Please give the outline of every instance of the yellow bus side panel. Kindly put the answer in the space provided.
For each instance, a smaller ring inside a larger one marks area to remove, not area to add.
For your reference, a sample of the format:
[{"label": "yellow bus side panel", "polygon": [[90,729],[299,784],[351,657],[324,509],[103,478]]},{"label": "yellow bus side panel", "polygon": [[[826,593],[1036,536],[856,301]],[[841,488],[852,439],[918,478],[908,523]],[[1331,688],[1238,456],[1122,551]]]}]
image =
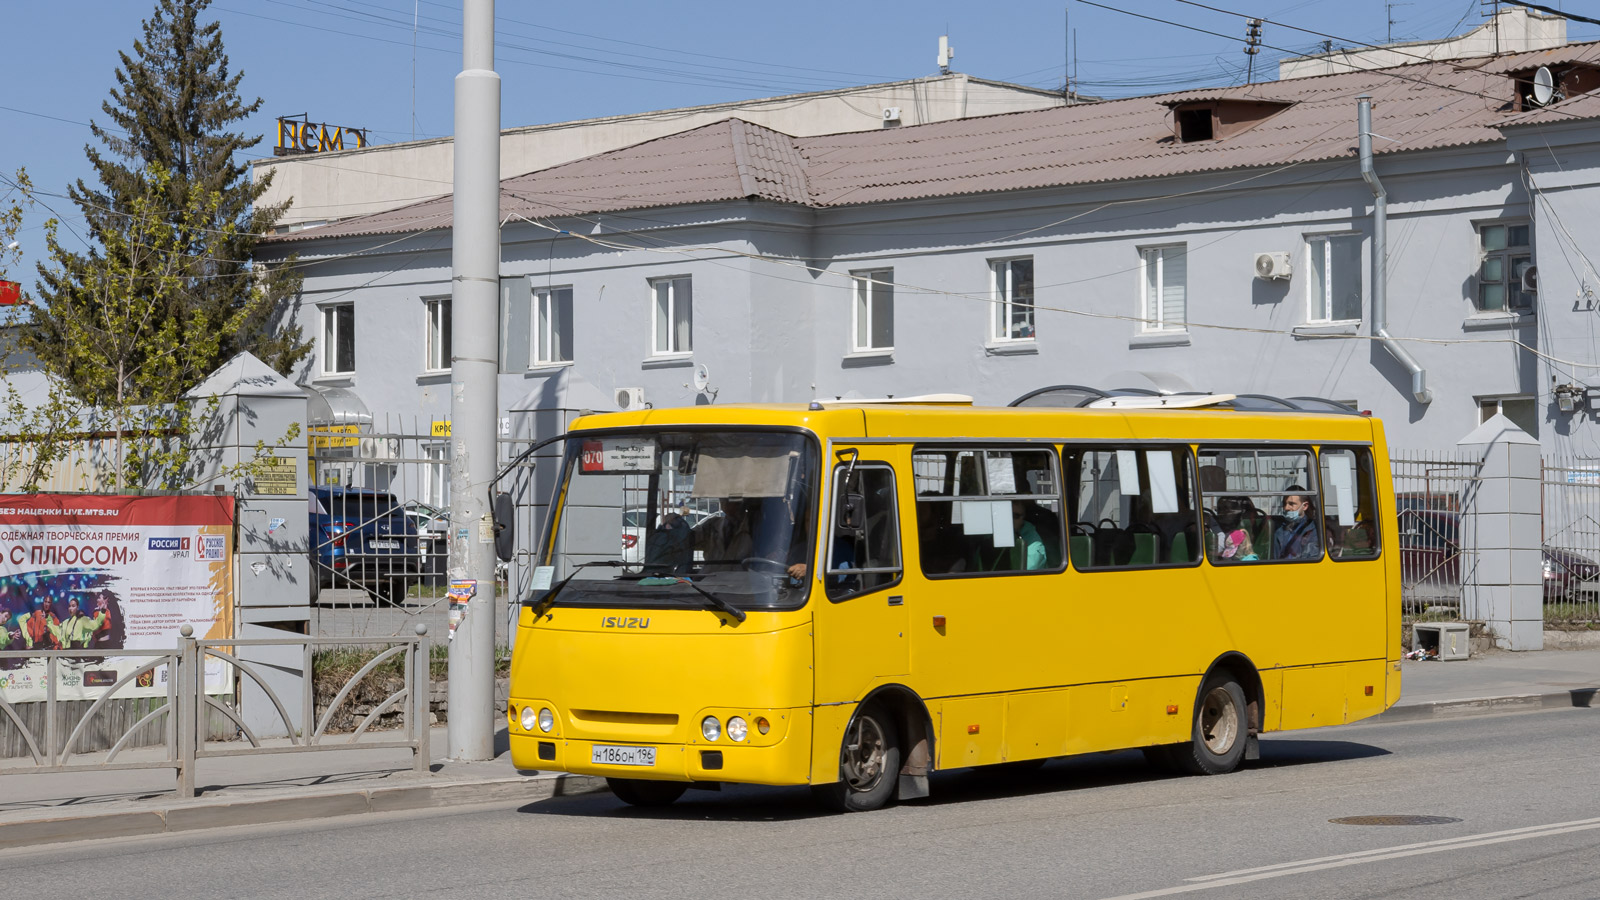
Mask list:
[{"label": "yellow bus side panel", "polygon": [[1259,669],[1258,673],[1262,684],[1262,701],[1260,731],[1264,733],[1281,730],[1283,706],[1282,702],[1283,682],[1282,669]]},{"label": "yellow bus side panel", "polygon": [[1389,706],[1386,699],[1387,671],[1389,665],[1386,659],[1348,663],[1344,667],[1346,672],[1345,695],[1348,699],[1348,712],[1347,721],[1355,721],[1380,714]]},{"label": "yellow bus side panel", "polygon": [[943,702],[939,724],[938,764],[940,768],[956,768],[1002,762],[1002,749],[1005,742],[1005,697],[998,695],[971,698],[948,699]]},{"label": "yellow bus side panel", "polygon": [[1349,721],[1346,692],[1347,666],[1339,665],[1292,668],[1283,670],[1283,709],[1281,728],[1285,730],[1342,724]]},{"label": "yellow bus side panel", "polygon": [[[1175,677],[1105,684],[1082,685],[1071,689],[1073,714],[1066,753],[1085,753],[1179,742],[1189,738],[1193,719],[1193,704],[1200,680],[1198,676]],[[1176,712],[1168,713],[1168,706],[1177,706]]]},{"label": "yellow bus side panel", "polygon": [[1004,760],[1021,760],[1053,757],[1067,753],[1068,726],[1071,720],[1070,709],[1070,693],[1065,690],[1052,690],[1009,695],[1006,699],[1004,744],[1001,755]]},{"label": "yellow bus side panel", "polygon": [[845,730],[858,705],[856,703],[815,707],[812,719],[813,743],[810,780],[812,784],[826,784],[838,781],[842,746]]}]

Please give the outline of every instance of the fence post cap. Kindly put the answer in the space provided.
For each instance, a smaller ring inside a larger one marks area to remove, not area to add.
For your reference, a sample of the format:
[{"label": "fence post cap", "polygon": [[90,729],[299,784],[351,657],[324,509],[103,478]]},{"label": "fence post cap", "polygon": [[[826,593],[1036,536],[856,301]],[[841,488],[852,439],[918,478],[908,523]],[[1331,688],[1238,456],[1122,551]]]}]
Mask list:
[{"label": "fence post cap", "polygon": [[182,637],[189,638],[193,636],[193,627],[189,624],[185,624],[180,627],[180,633]]},{"label": "fence post cap", "polygon": [[414,626],[415,633],[419,636],[424,636],[427,632],[427,623],[419,622]]}]

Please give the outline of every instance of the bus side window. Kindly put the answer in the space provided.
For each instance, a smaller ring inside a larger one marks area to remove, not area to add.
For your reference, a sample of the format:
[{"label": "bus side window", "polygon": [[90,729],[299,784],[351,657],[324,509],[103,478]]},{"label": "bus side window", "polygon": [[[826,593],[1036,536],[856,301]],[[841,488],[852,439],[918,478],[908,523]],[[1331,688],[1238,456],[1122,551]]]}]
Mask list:
[{"label": "bus side window", "polygon": [[926,576],[1060,571],[1064,567],[1062,513],[1056,456],[1052,450],[1003,448],[947,450],[919,448],[912,458],[917,495],[917,530],[921,568]]},{"label": "bus side window", "polygon": [[1180,446],[1141,446],[1116,449],[1094,448],[1073,452],[1068,468],[1074,517],[1068,551],[1077,568],[1133,568],[1192,564],[1198,560],[1202,543],[1195,501],[1192,461],[1188,448]]},{"label": "bus side window", "polygon": [[1266,448],[1200,449],[1199,467],[1202,496],[1204,542],[1208,559],[1215,565],[1277,561],[1307,561],[1322,558],[1324,542],[1320,504],[1312,469],[1312,455],[1309,450]]},{"label": "bus side window", "polygon": [[1330,555],[1336,560],[1371,559],[1379,555],[1379,541],[1375,483],[1370,450],[1363,448],[1342,448],[1328,447],[1321,450],[1322,488],[1322,513],[1324,517]]},{"label": "bus side window", "polygon": [[844,474],[848,467],[842,465],[837,474],[833,532],[830,540],[829,562],[825,576],[825,586],[830,600],[838,600],[890,586],[900,578],[900,540],[893,469],[863,463],[856,467],[847,485]]}]

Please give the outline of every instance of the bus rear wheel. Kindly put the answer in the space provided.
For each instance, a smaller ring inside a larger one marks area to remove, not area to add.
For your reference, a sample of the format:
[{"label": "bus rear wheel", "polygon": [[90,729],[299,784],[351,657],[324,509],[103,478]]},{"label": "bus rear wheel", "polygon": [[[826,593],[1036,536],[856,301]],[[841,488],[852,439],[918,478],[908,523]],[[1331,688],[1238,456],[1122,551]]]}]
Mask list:
[{"label": "bus rear wheel", "polygon": [[859,711],[847,727],[841,749],[839,779],[836,783],[813,786],[814,797],[825,807],[840,812],[870,811],[884,807],[896,792],[902,756],[897,728],[885,709],[874,706]]},{"label": "bus rear wheel", "polygon": [[1208,677],[1202,686],[1193,724],[1192,738],[1188,743],[1173,745],[1166,749],[1172,765],[1184,772],[1199,775],[1225,774],[1237,768],[1243,757],[1248,740],[1248,720],[1243,689],[1229,673],[1221,672]]},{"label": "bus rear wheel", "polygon": [[686,783],[617,778],[607,778],[607,783],[614,795],[629,805],[641,807],[664,807],[670,805],[682,796],[688,787]]}]

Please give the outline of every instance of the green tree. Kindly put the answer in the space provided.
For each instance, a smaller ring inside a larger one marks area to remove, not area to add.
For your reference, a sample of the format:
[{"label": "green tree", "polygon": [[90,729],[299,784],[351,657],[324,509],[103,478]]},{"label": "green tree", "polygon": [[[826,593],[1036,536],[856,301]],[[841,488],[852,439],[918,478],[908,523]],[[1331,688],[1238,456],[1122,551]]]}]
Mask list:
[{"label": "green tree", "polygon": [[[286,375],[311,349],[287,314],[302,280],[292,266],[270,268],[250,263],[259,236],[269,231],[287,206],[255,207],[268,182],[252,184],[246,167],[235,156],[260,142],[233,129],[259,108],[261,101],[243,102],[237,90],[243,74],[230,71],[219,24],[198,21],[211,0],[160,0],[131,51],[121,53],[115,87],[102,107],[112,125],[92,124],[103,149],[84,148],[97,174],[98,187],[80,180],[68,190],[87,222],[92,248],[79,254],[49,240],[53,265],[40,264],[40,300],[23,341],[44,366],[84,397],[103,395],[105,373],[87,371],[66,323],[98,320],[94,304],[105,301],[107,281],[161,290],[140,313],[141,335],[155,343],[122,348],[126,372],[143,374],[118,380],[126,403],[159,402],[170,386],[148,376],[175,350],[159,340],[193,332],[193,322],[238,324],[204,343],[210,352],[182,373],[169,373],[179,394],[241,350],[248,350]],[[129,238],[150,232],[149,216],[164,216],[169,227],[159,253]]]}]

